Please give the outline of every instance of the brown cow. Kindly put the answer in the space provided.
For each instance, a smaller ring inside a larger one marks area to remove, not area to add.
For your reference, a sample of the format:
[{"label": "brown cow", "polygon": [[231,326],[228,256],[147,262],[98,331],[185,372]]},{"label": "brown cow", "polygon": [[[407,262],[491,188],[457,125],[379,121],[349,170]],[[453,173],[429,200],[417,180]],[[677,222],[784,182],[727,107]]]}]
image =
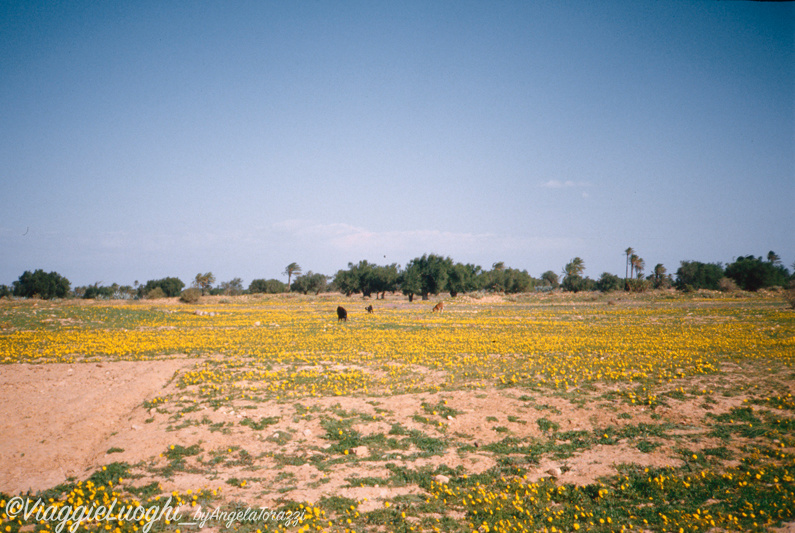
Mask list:
[{"label": "brown cow", "polygon": [[346,321],[347,323],[347,312],[342,306],[338,306],[337,311],[338,318],[338,322],[341,321]]},{"label": "brown cow", "polygon": [[373,306],[371,305],[369,305],[365,308],[368,313],[371,314],[374,312]]},{"label": "brown cow", "polygon": [[440,302],[436,304],[432,310],[432,312],[436,312],[437,311],[442,312],[444,307],[444,306],[443,302]]}]

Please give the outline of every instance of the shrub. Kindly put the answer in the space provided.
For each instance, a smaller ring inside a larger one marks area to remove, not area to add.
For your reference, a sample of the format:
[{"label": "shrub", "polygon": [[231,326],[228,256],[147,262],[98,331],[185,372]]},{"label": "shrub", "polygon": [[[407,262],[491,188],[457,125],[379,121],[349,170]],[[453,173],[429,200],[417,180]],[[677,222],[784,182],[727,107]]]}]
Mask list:
[{"label": "shrub", "polygon": [[601,292],[606,292],[618,290],[621,287],[622,281],[619,277],[613,274],[607,273],[609,272],[604,272],[596,282],[596,288]]},{"label": "shrub", "polygon": [[161,287],[158,286],[151,290],[146,293],[146,299],[155,299],[166,298],[167,296]]},{"label": "shrub", "polygon": [[643,279],[628,279],[626,282],[626,289],[630,292],[634,292],[641,293],[646,291],[650,289],[652,285],[651,280]]},{"label": "shrub", "polygon": [[788,287],[784,294],[785,299],[794,310],[795,308],[795,280],[790,280]]},{"label": "shrub", "polygon": [[201,296],[201,290],[197,288],[190,288],[182,291],[180,295],[180,301],[185,302],[183,303],[193,304],[198,302]]},{"label": "shrub", "polygon": [[721,292],[730,293],[735,292],[739,290],[739,288],[735,282],[731,278],[725,277],[720,280],[718,284],[718,288]]}]

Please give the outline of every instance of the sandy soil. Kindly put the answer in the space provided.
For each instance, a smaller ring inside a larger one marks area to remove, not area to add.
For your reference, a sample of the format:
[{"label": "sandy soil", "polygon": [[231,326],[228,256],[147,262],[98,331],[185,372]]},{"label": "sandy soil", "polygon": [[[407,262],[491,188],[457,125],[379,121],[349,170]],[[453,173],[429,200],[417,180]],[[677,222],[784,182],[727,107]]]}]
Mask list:
[{"label": "sandy soil", "polygon": [[[120,461],[135,465],[144,462],[151,471],[167,464],[162,455],[172,443],[187,446],[199,443],[204,453],[237,445],[259,460],[254,467],[216,469],[211,475],[179,473],[162,484],[169,491],[224,486],[224,480],[233,477],[260,478],[261,498],[282,479],[295,488],[281,495],[314,502],[323,495],[335,494],[354,498],[386,496],[385,489],[345,488],[349,477],[385,476],[380,462],[360,462],[351,467],[342,464],[316,487],[325,474],[307,463],[298,467],[277,465],[270,456],[276,453],[301,456],[329,447],[318,417],[303,421],[289,404],[267,402],[246,409],[225,407],[215,410],[203,406],[176,422],[168,409],[146,409],[142,403],[162,395],[180,396],[172,380],[176,372],[193,366],[197,360],[174,359],[143,362],[117,362],[3,366],[0,380],[0,460],[5,467],[0,471],[0,490],[11,494],[48,489],[71,478],[82,480],[104,464]],[[545,409],[541,411],[518,399],[525,391],[504,389],[498,390],[394,395],[389,397],[331,397],[301,401],[320,411],[338,409],[375,416],[372,422],[355,424],[361,434],[386,433],[394,423],[444,438],[427,425],[412,418],[424,414],[421,404],[444,401],[459,414],[446,420],[446,435],[457,444],[472,444],[472,453],[459,453],[452,445],[445,454],[410,461],[415,468],[444,464],[454,469],[462,465],[467,472],[480,473],[496,465],[493,455],[479,449],[507,436],[495,428],[501,426],[518,438],[543,436],[535,420],[544,417],[560,425],[561,430],[585,430],[620,423],[616,411],[604,412],[596,406],[579,408],[560,398],[543,398]],[[679,464],[663,450],[646,453],[620,445],[599,446],[566,461],[567,470],[559,474],[561,481],[585,484],[615,472],[613,465],[624,462],[652,465]],[[254,420],[279,416],[280,422],[259,432],[239,424],[245,416]],[[531,477],[543,477],[562,463],[543,459]],[[278,433],[291,435],[289,442],[280,443]],[[228,426],[224,432],[210,429],[212,424]],[[507,420],[507,414],[515,415],[517,422]],[[687,419],[686,412],[675,415]]]},{"label": "sandy soil", "polygon": [[71,476],[79,479],[102,463],[108,440],[117,434],[135,434],[133,422],[143,401],[161,391],[177,370],[193,363],[185,360],[165,360],[163,361],[33,365],[29,364],[3,365],[0,371],[0,465],[0,491],[11,493],[43,490],[61,483]]}]

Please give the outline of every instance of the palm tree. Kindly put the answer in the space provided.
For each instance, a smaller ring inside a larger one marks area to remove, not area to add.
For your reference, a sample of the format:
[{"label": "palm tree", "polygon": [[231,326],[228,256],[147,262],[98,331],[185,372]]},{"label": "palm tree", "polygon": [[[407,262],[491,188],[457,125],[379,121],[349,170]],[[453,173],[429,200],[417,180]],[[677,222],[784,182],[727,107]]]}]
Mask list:
[{"label": "palm tree", "polygon": [[636,264],[639,258],[634,252],[629,258],[630,274],[629,278],[634,279],[634,273]]},{"label": "palm tree", "polygon": [[633,263],[635,274],[638,279],[642,278],[643,271],[645,267],[645,262],[642,258],[635,256]]},{"label": "palm tree", "polygon": [[625,250],[626,258],[626,259],[625,282],[627,279],[629,274],[630,256],[634,254],[634,249],[631,247],[629,247]]},{"label": "palm tree", "polygon": [[293,274],[301,274],[301,267],[297,263],[293,262],[288,265],[283,273],[287,275],[288,277],[287,291],[289,292],[291,283],[291,278]]},{"label": "palm tree", "polygon": [[203,274],[197,274],[193,283],[193,286],[201,289],[202,296],[211,289],[212,284],[216,282],[215,276],[210,272]]},{"label": "palm tree", "polygon": [[654,269],[654,278],[656,287],[661,287],[663,283],[667,269],[661,264],[657,264]]},{"label": "palm tree", "polygon": [[569,277],[581,276],[585,268],[584,260],[578,257],[575,257],[565,266],[564,271],[565,275]]},{"label": "palm tree", "polygon": [[775,252],[771,251],[770,250],[767,256],[769,262],[774,265],[777,265],[781,263],[781,258]]}]

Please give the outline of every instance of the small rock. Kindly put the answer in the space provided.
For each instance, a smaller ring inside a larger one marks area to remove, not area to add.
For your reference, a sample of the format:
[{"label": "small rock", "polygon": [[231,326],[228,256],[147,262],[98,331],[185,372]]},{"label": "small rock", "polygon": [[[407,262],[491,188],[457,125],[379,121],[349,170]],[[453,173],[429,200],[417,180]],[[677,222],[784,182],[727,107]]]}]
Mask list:
[{"label": "small rock", "polygon": [[254,321],[254,326],[258,327],[259,325],[260,327],[261,323],[260,321],[256,321],[255,323]]},{"label": "small rock", "polygon": [[136,430],[136,431],[140,429],[140,427],[136,425],[132,425],[131,428],[132,430]]},{"label": "small rock", "polygon": [[561,469],[557,467],[554,467],[547,470],[546,473],[550,474],[551,476],[555,478],[559,478],[562,473]]},{"label": "small rock", "polygon": [[448,476],[442,475],[438,475],[434,476],[433,480],[440,484],[445,484],[449,483],[450,479]]},{"label": "small rock", "polygon": [[308,429],[305,429],[303,433],[306,437],[310,437],[312,435],[312,431]]},{"label": "small rock", "polygon": [[356,456],[364,457],[369,455],[369,451],[367,447],[365,446],[359,446],[352,449],[353,454],[358,455]]},{"label": "small rock", "polygon": [[454,418],[452,415],[448,415],[447,418],[447,420],[451,421],[455,419]]}]

